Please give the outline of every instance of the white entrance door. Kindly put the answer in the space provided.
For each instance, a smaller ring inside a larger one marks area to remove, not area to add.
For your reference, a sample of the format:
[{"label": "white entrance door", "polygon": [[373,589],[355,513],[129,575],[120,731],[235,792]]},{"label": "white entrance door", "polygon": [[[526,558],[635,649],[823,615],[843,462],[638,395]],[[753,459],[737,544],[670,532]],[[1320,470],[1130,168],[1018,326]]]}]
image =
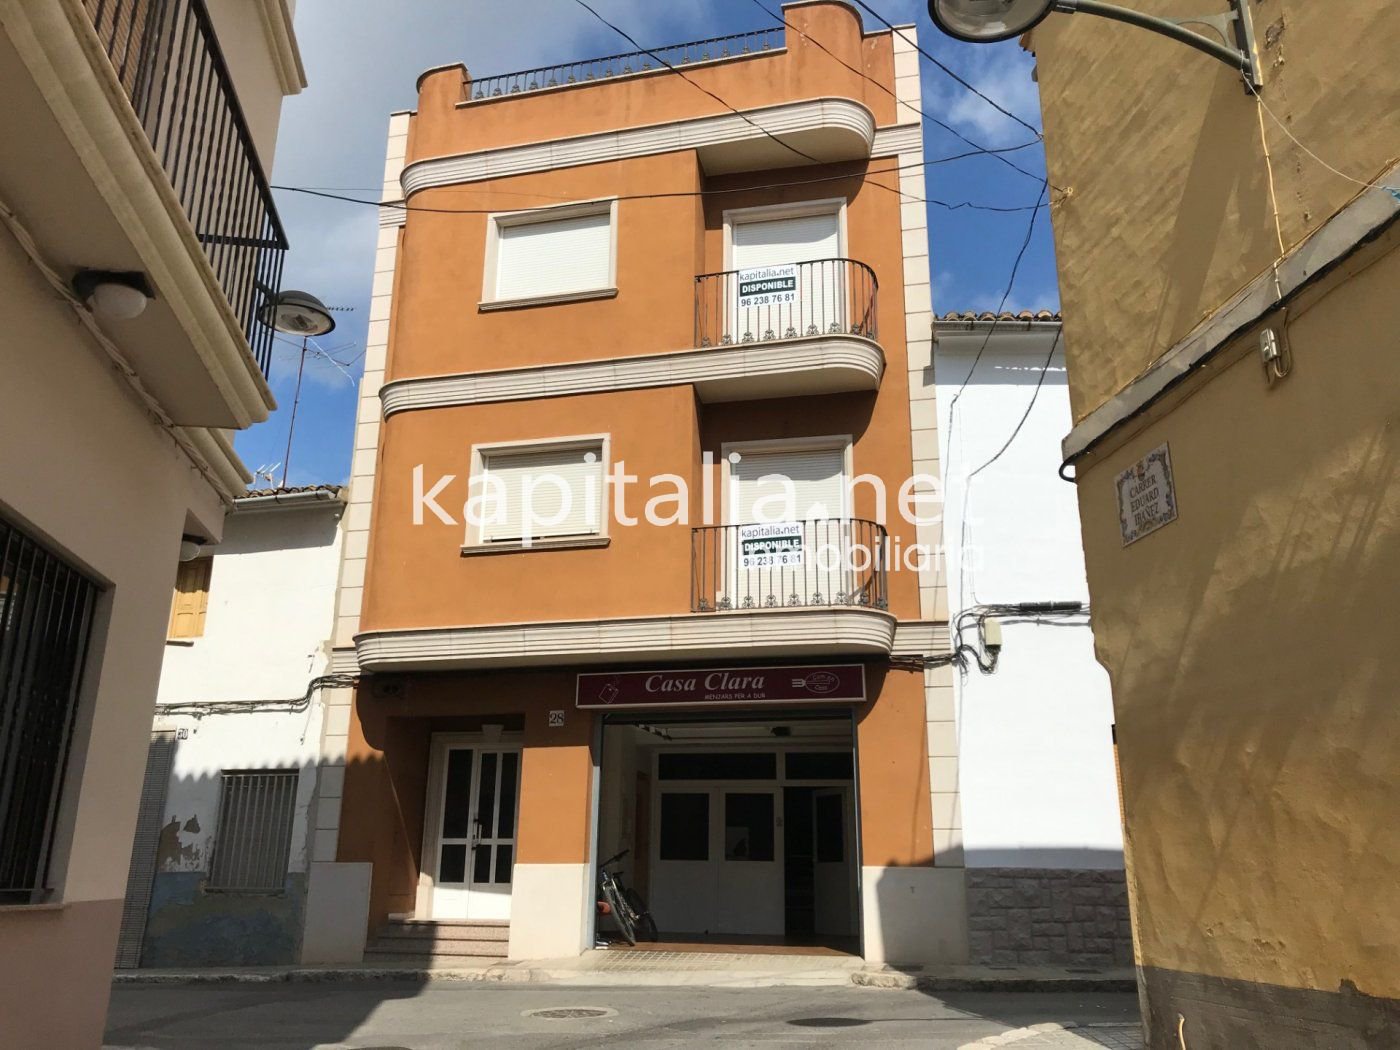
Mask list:
[{"label": "white entrance door", "polygon": [[722,840],[716,843],[717,881],[715,932],[732,934],[781,935],[785,932],[783,843],[777,820],[781,796],[777,788],[726,787],[715,792],[717,828]]},{"label": "white entrance door", "polygon": [[853,922],[855,894],[854,859],[846,788],[817,789],[813,794],[815,932],[820,935],[848,936],[854,933]]},{"label": "white entrance door", "polygon": [[430,790],[435,792],[436,805],[430,808],[429,842],[425,844],[425,873],[431,877],[429,918],[443,919],[509,920],[518,804],[520,757],[519,749],[494,746],[458,745],[439,741],[435,746]]},{"label": "white entrance door", "polygon": [[[846,503],[848,487],[843,447],[775,451],[741,451],[739,461],[729,463],[728,523],[735,526],[782,519],[774,518],[791,510],[791,521],[801,523],[803,556],[801,565],[766,564],[744,566],[742,537],[737,529],[731,529],[726,554],[729,561],[729,598],[733,608],[822,604],[835,604],[838,595],[853,588],[847,554],[850,542]],[[784,508],[783,495],[790,490],[793,497],[791,508]]]},{"label": "white entrance door", "polygon": [[664,934],[706,934],[783,935],[785,926],[782,836],[778,821],[781,793],[773,784],[753,785],[738,783],[721,787],[669,785],[658,791],[651,882],[650,910]]},{"label": "white entrance door", "polygon": [[791,264],[807,264],[798,266],[797,304],[738,309],[738,279],[731,279],[732,324],[733,342],[757,341],[825,334],[843,323],[845,267],[837,260],[841,255],[839,214],[835,210],[806,215],[754,221],[736,221],[731,228],[731,268],[736,271]]}]

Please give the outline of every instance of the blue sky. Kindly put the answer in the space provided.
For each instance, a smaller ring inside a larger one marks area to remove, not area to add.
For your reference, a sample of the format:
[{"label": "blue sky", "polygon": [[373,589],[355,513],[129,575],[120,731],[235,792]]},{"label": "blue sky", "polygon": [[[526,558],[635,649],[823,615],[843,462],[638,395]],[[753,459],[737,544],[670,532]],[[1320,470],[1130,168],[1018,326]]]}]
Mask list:
[{"label": "blue sky", "polygon": [[[280,185],[328,189],[367,199],[377,198],[382,177],[388,114],[415,106],[414,79],[427,67],[461,60],[478,76],[632,50],[628,44],[570,0],[298,0],[295,19],[310,86],[285,105],[272,181]],[[277,204],[292,243],[282,287],[307,289],[337,308],[338,327],[307,360],[288,483],[344,482],[348,477],[356,397],[365,337],[376,231],[375,209],[279,191]],[[996,309],[1028,227],[1029,214],[929,207],[929,228],[935,310]],[[866,0],[894,24],[917,22],[923,46],[965,79],[1033,125],[1040,126],[1032,59],[1014,43],[978,47],[945,39],[932,28],[923,0]],[[755,0],[589,0],[599,12],[649,47],[777,25]],[[927,198],[1007,206],[1033,205],[1040,184],[987,156],[930,167]],[[925,61],[922,68],[925,111],[982,145],[996,148],[1025,142],[1030,134]],[[270,379],[280,407],[269,421],[239,435],[235,446],[250,469],[284,461],[300,346],[278,343]],[[1043,211],[1007,306],[1012,309],[1059,308],[1048,214]],[[929,160],[966,151],[967,144],[926,120],[925,150]],[[1038,145],[1010,155],[1023,169],[1044,175],[1043,152]],[[774,0],[760,0],[771,12],[779,9]],[[879,28],[866,14],[867,29]]]}]

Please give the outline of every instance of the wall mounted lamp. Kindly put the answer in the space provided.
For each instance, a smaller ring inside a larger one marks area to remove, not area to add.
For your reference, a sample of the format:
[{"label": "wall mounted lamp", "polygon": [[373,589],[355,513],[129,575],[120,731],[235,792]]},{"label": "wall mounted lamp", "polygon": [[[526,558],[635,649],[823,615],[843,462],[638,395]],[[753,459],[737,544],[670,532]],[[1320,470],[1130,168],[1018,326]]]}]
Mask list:
[{"label": "wall mounted lamp", "polygon": [[[1248,88],[1256,91],[1263,87],[1262,65],[1259,61],[1249,0],[1229,0],[1231,10],[1224,14],[1172,19],[1149,15],[1098,0],[929,0],[929,12],[936,26],[946,34],[960,40],[976,43],[996,42],[1019,36],[1053,13],[1085,13],[1128,23],[1176,40],[1214,57],[1242,74]],[[1220,35],[1218,40],[1192,29],[1191,25],[1205,26]]]},{"label": "wall mounted lamp", "polygon": [[120,272],[96,270],[82,270],[72,278],[72,287],[79,298],[95,315],[104,320],[131,320],[141,315],[155,295],[145,275],[139,272]]}]

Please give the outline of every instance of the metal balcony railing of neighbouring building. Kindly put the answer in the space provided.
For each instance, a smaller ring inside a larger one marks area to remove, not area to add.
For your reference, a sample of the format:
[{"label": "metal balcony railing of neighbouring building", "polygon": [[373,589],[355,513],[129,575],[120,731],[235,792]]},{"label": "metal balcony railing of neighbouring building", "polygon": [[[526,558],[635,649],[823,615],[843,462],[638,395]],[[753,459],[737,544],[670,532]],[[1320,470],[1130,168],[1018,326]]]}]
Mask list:
[{"label": "metal balcony railing of neighbouring building", "polygon": [[[795,274],[770,281],[755,281],[756,271],[732,271],[697,276],[695,298],[695,346],[704,347],[787,340],[837,334],[877,339],[878,282],[873,270],[864,263],[840,258],[790,264]],[[783,271],[789,267],[775,266],[766,270]],[[770,284],[780,290],[763,290]]]},{"label": "metal balcony railing of neighbouring building", "polygon": [[876,523],[860,519],[838,518],[795,522],[695,527],[692,531],[692,611],[703,613],[732,610],[848,606],[888,609],[888,549],[886,528]]},{"label": "metal balcony railing of neighbouring building", "polygon": [[273,332],[257,318],[262,304],[280,289],[282,263],[288,244],[273,198],[204,0],[83,0],[102,45],[189,220],[264,375],[270,366]]},{"label": "metal balcony railing of neighbouring building", "polygon": [[776,27],[658,48],[650,52],[640,51],[509,73],[470,79],[464,89],[464,101],[477,101],[596,81],[671,67],[678,67],[772,51],[785,46],[785,27]]}]

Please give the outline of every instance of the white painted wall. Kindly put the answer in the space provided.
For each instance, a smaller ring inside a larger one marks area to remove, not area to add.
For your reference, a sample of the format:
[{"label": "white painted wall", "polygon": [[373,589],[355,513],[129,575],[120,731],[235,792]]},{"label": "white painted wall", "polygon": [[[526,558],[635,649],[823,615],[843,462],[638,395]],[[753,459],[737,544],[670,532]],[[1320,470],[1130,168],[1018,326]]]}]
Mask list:
[{"label": "white painted wall", "polygon": [[[944,455],[950,610],[982,604],[1088,599],[1075,489],[1058,477],[1060,441],[1071,425],[1062,343],[1055,351],[1037,396],[1035,390],[1057,334],[1055,325],[1004,324],[987,340],[985,331],[952,331],[940,324],[935,356],[940,442]],[[1108,678],[1095,659],[1086,616],[1069,621],[1005,622],[1004,645],[997,673],[985,677],[974,668],[959,676],[956,697],[964,855],[968,867],[1120,868],[1122,841],[1111,739],[1112,710]],[[1012,444],[974,479],[969,476],[994,458],[1022,419],[1035,394],[1034,406]],[[985,349],[966,387],[973,360],[985,343]]]},{"label": "white painted wall", "polygon": [[[341,541],[342,504],[337,500],[303,509],[290,507],[229,516],[222,542],[214,551],[204,636],[189,643],[168,643],[157,705],[156,727],[186,732],[177,742],[163,823],[170,827],[161,849],[158,871],[207,871],[217,826],[221,770],[300,769],[289,872],[307,870],[308,823],[315,786],[315,768],[325,708],[318,693],[303,712],[218,711],[217,704],[230,701],[287,701],[302,697],[313,679],[326,673]],[[208,702],[212,705],[209,714],[171,713],[170,705]]]},{"label": "white painted wall", "polygon": [[158,699],[161,704],[230,700],[286,700],[301,696],[310,680],[323,672],[332,622],[340,550],[339,501],[310,509],[286,508],[249,513],[235,511],[227,520],[223,543],[215,548],[204,637],[188,643],[167,643]]}]

